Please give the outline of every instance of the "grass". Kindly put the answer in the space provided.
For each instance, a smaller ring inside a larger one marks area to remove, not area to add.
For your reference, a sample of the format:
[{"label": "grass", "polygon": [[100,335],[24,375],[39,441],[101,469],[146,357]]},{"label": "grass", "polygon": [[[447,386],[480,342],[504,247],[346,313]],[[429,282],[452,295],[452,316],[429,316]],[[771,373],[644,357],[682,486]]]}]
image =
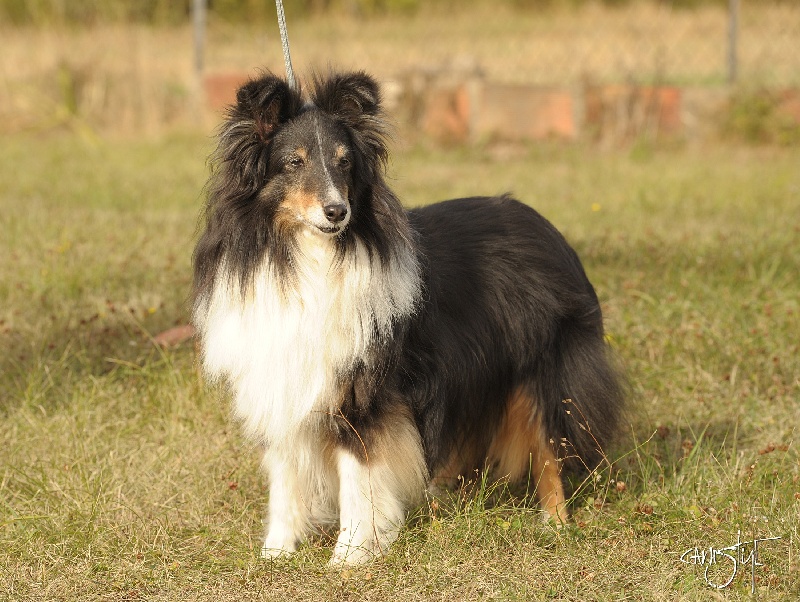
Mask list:
[{"label": "grass", "polygon": [[258,560],[266,493],[257,449],[243,439],[220,392],[202,386],[191,345],[160,351],[149,341],[154,333],[186,320],[191,251],[210,140],[190,134],[133,142],[59,134],[0,138],[0,408],[0,600],[382,600],[662,600],[751,599],[749,573],[742,569],[730,588],[717,593],[704,583],[701,567],[679,562],[685,549],[732,545],[738,537],[781,537],[761,546],[756,573],[759,600],[782,600],[800,596],[800,463],[797,412],[800,395],[800,213],[800,149],[723,147],[662,149],[642,145],[607,153],[582,145],[495,146],[439,151],[418,147],[398,151],[389,171],[395,188],[410,205],[458,195],[513,191],[551,219],[577,248],[603,302],[610,339],[630,375],[633,402],[626,436],[615,453],[616,462],[580,488],[573,500],[573,523],[559,531],[540,523],[530,501],[490,483],[473,482],[467,493],[418,509],[387,558],[363,569],[331,571],[325,568],[330,542],[320,536],[287,562]]}]

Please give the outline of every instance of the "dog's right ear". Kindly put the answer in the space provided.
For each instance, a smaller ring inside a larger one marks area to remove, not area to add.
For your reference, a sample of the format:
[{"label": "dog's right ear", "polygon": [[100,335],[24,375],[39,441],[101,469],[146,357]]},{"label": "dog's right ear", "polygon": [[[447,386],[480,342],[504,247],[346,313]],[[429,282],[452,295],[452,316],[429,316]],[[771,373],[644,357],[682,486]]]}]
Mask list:
[{"label": "dog's right ear", "polygon": [[229,121],[234,122],[251,122],[254,126],[254,134],[264,143],[268,142],[279,125],[296,116],[302,108],[300,92],[291,88],[286,81],[271,74],[267,74],[259,78],[252,80],[241,86],[237,92],[237,99],[236,104],[232,106],[229,112]]},{"label": "dog's right ear", "polygon": [[269,168],[269,144],[280,126],[297,115],[302,109],[300,92],[291,88],[285,81],[271,74],[267,74],[244,84],[238,91],[236,103],[229,107],[226,121],[218,128],[217,147],[210,159],[212,174],[208,190],[209,206],[223,205],[226,199],[251,199],[266,182]]}]

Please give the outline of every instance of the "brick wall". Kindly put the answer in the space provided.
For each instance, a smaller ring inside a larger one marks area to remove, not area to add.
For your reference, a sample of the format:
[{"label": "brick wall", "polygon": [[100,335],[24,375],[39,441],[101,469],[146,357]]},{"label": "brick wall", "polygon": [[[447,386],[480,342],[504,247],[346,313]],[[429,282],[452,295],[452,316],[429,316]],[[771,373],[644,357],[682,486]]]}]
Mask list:
[{"label": "brick wall", "polygon": [[[478,68],[470,67],[465,69],[431,70],[416,71],[386,83],[384,87],[387,108],[403,130],[419,134],[443,144],[462,144],[485,140],[501,140],[588,139],[610,144],[623,143],[643,135],[660,138],[704,139],[714,133],[719,114],[730,100],[730,91],[723,88],[687,88],[625,84],[596,85],[588,84],[564,88],[521,85],[498,84],[486,80]],[[209,74],[203,83],[207,106],[218,113],[235,100],[235,90],[249,78],[244,72]],[[800,124],[800,89],[773,92],[779,100],[777,109],[787,119]]]}]

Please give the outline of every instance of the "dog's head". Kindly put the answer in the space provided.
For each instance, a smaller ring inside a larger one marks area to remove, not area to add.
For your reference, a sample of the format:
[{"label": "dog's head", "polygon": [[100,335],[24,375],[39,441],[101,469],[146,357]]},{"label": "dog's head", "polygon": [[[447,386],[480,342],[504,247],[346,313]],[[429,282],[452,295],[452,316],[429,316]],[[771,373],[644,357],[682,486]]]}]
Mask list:
[{"label": "dog's head", "polygon": [[362,72],[314,78],[307,97],[270,73],[243,85],[220,130],[217,149],[211,158],[212,174],[207,189],[205,229],[194,252],[195,296],[210,288],[223,262],[228,276],[237,278],[243,293],[266,258],[283,286],[291,286],[298,257],[298,235],[303,232],[329,241],[341,256],[360,241],[384,261],[389,257],[391,244],[387,239],[407,238],[407,221],[400,205],[383,180],[383,170],[388,155],[379,89],[375,81]]},{"label": "dog's head", "polygon": [[270,223],[273,228],[288,229],[304,228],[320,236],[336,236],[343,233],[387,156],[378,85],[363,72],[314,79],[311,97],[306,101],[282,79],[269,75],[249,82],[239,89],[236,102],[221,130],[215,161],[218,172],[210,201],[220,209],[220,204],[230,203],[239,208],[241,217]]}]

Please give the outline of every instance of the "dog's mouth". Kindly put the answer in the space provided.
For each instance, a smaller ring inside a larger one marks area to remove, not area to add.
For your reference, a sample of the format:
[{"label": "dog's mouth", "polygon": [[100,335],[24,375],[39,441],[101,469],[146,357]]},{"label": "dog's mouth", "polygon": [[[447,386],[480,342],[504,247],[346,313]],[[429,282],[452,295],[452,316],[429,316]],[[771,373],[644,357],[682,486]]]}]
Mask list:
[{"label": "dog's mouth", "polygon": [[332,237],[341,234],[346,228],[347,224],[334,224],[328,223],[324,224],[318,224],[308,220],[301,220],[310,232]]},{"label": "dog's mouth", "polygon": [[346,230],[350,221],[348,214],[344,219],[335,222],[326,220],[308,219],[303,220],[308,228],[320,234],[328,236],[337,236]]},{"label": "dog's mouth", "polygon": [[344,228],[337,225],[333,225],[329,226],[315,226],[320,232],[331,235],[336,234],[344,230]]}]

